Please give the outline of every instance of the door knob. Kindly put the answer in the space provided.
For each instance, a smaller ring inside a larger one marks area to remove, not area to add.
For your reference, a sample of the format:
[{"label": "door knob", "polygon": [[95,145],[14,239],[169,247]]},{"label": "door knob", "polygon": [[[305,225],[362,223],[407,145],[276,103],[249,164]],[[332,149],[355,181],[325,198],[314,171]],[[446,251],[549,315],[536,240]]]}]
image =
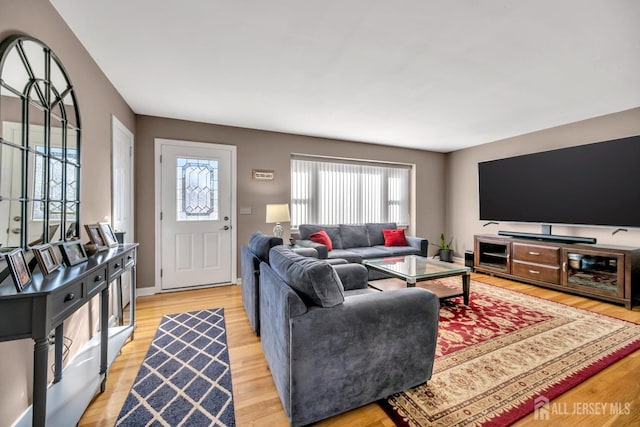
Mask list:
[{"label": "door knob", "polygon": [[226,215],[223,219],[226,221],[230,220],[229,219],[228,215],[227,217]]},{"label": "door knob", "polygon": [[14,234],[19,234],[21,233],[21,229],[19,228],[13,228],[12,230],[11,228],[11,233]]},{"label": "door knob", "polygon": [[226,225],[222,228],[222,230],[226,230],[225,231],[230,229],[230,227]]}]

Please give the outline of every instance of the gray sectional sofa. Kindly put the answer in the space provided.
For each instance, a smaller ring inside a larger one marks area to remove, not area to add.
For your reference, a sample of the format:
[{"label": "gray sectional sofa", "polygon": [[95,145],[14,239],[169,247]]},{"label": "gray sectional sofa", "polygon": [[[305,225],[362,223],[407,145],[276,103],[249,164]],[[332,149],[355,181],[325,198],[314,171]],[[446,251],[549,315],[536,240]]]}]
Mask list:
[{"label": "gray sectional sofa", "polygon": [[[241,247],[242,298],[242,300],[251,326],[258,337],[260,334],[260,309],[259,304],[260,282],[260,273],[259,266],[261,262],[269,263],[269,252],[272,247],[283,244],[283,238],[265,234],[261,232],[254,232],[250,237],[247,245]],[[296,248],[294,252],[304,256],[318,258],[318,254],[316,250],[312,248]],[[346,260],[335,258],[327,261],[333,264],[347,264]]]},{"label": "gray sectional sofa", "polygon": [[[304,247],[309,247],[317,249],[319,259],[332,258],[341,258],[350,262],[361,263],[363,259],[368,259],[404,255],[416,255],[427,256],[428,240],[424,238],[406,236],[408,246],[386,246],[382,229],[397,229],[397,223],[368,223],[361,225],[318,225],[304,224],[299,226],[299,237],[295,244]],[[327,247],[323,245],[310,240],[310,235],[323,229],[328,235],[333,246],[333,250],[327,252]]]},{"label": "gray sectional sofa", "polygon": [[412,288],[381,292],[367,288],[367,271],[364,266],[354,263],[333,266],[322,260],[300,256],[284,245],[270,249],[269,262],[260,263],[260,309],[261,343],[279,395],[292,426],[305,425],[366,404],[425,382],[431,377],[435,353],[439,313],[439,303],[436,295],[424,289]]},{"label": "gray sectional sofa", "polygon": [[[343,259],[353,263],[362,263],[363,259],[368,259],[407,255],[420,255],[426,257],[428,248],[428,240],[420,237],[406,236],[408,246],[386,246],[382,230],[387,229],[397,230],[397,223],[369,223],[362,225],[316,225],[304,224],[299,226],[299,236],[295,245],[302,247],[314,248],[317,252],[320,259]],[[331,241],[333,248],[330,252],[325,245],[310,240],[310,235],[323,229],[328,235]],[[389,276],[371,269],[368,276],[371,281]]]}]

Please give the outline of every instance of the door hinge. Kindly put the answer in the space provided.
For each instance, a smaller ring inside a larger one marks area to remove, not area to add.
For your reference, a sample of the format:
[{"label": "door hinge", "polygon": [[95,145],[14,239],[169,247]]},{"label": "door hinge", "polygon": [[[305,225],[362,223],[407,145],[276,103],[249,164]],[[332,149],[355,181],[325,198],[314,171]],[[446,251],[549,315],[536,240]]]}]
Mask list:
[{"label": "door hinge", "polygon": [[162,279],[163,275],[163,270],[161,267],[160,272],[160,276]]},{"label": "door hinge", "polygon": [[129,148],[129,153],[130,157],[132,156],[133,152],[133,148],[131,145]]},{"label": "door hinge", "polygon": [[162,162],[162,153],[160,156],[159,162],[160,161],[161,164]]},{"label": "door hinge", "polygon": [[160,219],[162,222],[163,218],[163,212],[160,212]]}]

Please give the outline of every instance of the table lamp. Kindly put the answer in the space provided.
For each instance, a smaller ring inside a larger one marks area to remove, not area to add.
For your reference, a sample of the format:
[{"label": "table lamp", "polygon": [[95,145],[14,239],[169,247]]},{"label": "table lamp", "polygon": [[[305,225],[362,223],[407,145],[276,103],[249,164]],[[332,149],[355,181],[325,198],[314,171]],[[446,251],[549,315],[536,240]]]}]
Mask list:
[{"label": "table lamp", "polygon": [[289,207],[287,203],[283,204],[266,204],[266,223],[276,223],[273,230],[273,234],[278,237],[282,237],[284,230],[280,223],[281,222],[286,222],[290,221]]}]

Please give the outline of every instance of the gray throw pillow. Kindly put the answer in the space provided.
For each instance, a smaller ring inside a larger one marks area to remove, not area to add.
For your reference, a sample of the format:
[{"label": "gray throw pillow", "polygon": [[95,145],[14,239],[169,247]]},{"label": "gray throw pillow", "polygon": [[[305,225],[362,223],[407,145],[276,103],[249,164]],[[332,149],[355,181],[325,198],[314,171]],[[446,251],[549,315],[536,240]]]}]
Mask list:
[{"label": "gray throw pillow", "polygon": [[287,284],[297,292],[307,305],[314,305],[324,307],[331,307],[344,303],[344,287],[334,268],[326,262],[318,259],[300,256],[284,246],[276,246],[270,252],[271,267]]},{"label": "gray throw pillow", "polygon": [[284,244],[282,238],[270,235],[267,235],[260,232],[254,232],[249,239],[248,246],[251,251],[261,260],[269,263],[269,252],[272,247]]}]

